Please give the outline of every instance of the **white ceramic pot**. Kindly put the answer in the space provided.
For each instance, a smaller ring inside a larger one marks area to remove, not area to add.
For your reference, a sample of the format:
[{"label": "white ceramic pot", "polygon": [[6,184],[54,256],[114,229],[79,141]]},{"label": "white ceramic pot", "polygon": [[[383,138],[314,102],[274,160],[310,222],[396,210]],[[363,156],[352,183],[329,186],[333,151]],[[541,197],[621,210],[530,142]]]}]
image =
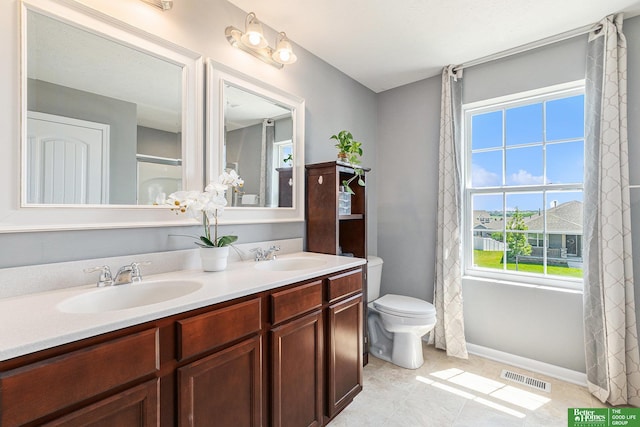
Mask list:
[{"label": "white ceramic pot", "polygon": [[221,271],[226,269],[229,252],[229,246],[225,246],[221,247],[200,247],[200,254],[202,265],[204,271]]}]

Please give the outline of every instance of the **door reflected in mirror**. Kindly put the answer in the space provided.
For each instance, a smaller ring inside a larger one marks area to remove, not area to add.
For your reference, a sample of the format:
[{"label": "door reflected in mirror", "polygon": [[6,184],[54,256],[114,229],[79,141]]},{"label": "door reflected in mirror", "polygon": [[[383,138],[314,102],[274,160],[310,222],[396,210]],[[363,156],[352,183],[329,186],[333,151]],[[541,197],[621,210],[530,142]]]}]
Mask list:
[{"label": "door reflected in mirror", "polygon": [[293,139],[293,121],[291,109],[272,100],[224,82],[224,136],[223,163],[226,170],[234,170],[244,179],[244,186],[236,191],[227,193],[229,205],[235,207],[292,207],[293,176],[292,169],[294,152]]},{"label": "door reflected in mirror", "polygon": [[27,16],[26,61],[27,82],[25,164],[26,204],[71,205],[147,205],[183,187],[183,128],[183,66],[157,56],[29,9]]}]

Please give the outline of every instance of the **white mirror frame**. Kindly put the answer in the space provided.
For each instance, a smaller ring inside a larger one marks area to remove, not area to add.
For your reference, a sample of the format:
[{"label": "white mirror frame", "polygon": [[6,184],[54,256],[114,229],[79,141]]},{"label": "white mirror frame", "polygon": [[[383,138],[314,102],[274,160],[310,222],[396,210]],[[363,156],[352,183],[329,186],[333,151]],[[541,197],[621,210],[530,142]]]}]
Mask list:
[{"label": "white mirror frame", "polygon": [[[21,58],[20,93],[21,99],[20,148],[20,174],[15,174],[5,185],[11,187],[9,193],[16,194],[12,189],[20,189],[18,197],[0,201],[0,233],[7,232],[84,229],[123,228],[195,225],[198,221],[173,214],[167,207],[155,206],[120,205],[26,205],[26,187],[25,182],[27,159],[24,141],[27,135],[26,122],[27,75],[26,70],[26,25],[27,11],[34,11],[113,40],[175,64],[183,68],[182,119],[182,154],[184,163],[183,174],[183,188],[201,187],[203,182],[203,91],[203,59],[201,55],[141,30],[81,4],[65,0],[21,0]],[[17,151],[7,147],[8,157],[17,162],[13,154]]]},{"label": "white mirror frame", "polygon": [[224,87],[227,83],[258,95],[272,100],[291,109],[293,122],[294,157],[293,162],[293,207],[226,207],[220,223],[233,224],[291,222],[300,222],[305,220],[305,202],[304,147],[305,143],[304,130],[305,101],[301,98],[292,95],[209,59],[207,63],[207,136],[206,140],[207,154],[207,182],[216,181],[222,169],[222,164],[224,133]]}]

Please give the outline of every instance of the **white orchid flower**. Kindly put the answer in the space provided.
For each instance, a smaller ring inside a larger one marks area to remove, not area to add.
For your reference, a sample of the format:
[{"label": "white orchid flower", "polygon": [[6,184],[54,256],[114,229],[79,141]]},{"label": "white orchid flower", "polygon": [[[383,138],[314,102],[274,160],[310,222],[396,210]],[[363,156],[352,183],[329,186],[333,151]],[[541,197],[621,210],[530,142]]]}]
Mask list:
[{"label": "white orchid flower", "polygon": [[[205,233],[197,244],[204,246],[221,246],[230,244],[236,240],[238,236],[222,236],[218,239],[218,219],[224,210],[224,208],[227,204],[227,200],[225,196],[226,190],[230,187],[242,186],[244,182],[239,176],[235,170],[231,170],[220,175],[217,182],[213,182],[205,187],[204,192],[196,191],[180,191],[170,194],[167,199],[158,203],[171,206],[172,210],[178,213],[184,213],[193,218],[198,218],[202,219]],[[214,235],[213,240],[210,229],[212,221],[213,219]]]}]

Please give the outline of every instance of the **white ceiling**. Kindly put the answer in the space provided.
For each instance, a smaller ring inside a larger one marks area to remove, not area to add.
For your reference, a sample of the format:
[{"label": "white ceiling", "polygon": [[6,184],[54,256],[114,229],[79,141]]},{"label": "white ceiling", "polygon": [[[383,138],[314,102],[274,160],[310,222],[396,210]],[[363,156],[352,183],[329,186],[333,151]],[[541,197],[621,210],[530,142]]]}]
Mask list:
[{"label": "white ceiling", "polygon": [[[612,13],[623,11],[626,18],[640,14],[640,0],[366,0],[228,0],[246,12],[254,11],[263,23],[278,31],[285,31],[291,41],[314,54],[374,91],[379,92],[439,74],[444,65],[459,64],[591,24]],[[242,29],[244,23],[229,23]]]}]

